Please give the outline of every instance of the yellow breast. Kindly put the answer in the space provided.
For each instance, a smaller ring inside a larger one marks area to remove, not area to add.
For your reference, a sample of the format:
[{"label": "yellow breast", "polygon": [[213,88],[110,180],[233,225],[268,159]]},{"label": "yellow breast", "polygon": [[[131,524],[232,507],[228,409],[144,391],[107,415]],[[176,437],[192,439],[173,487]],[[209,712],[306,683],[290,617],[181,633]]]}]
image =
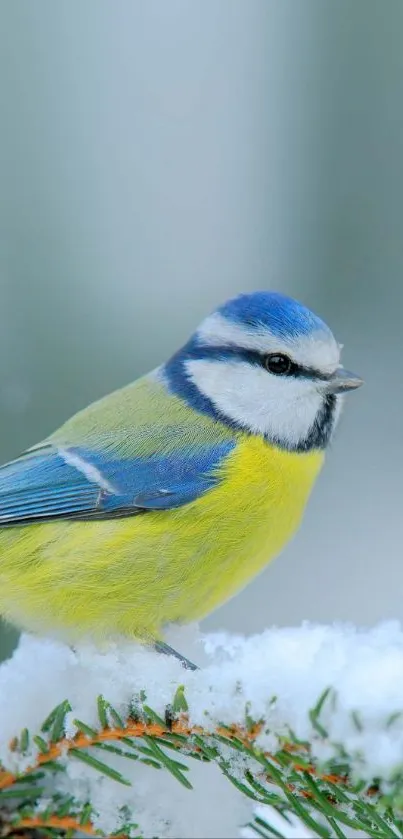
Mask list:
[{"label": "yellow breast", "polygon": [[323,461],[323,453],[289,453],[278,449],[257,437],[239,435],[238,443],[219,471],[220,480],[215,488],[196,501],[176,510],[154,512],[119,520],[83,522],[62,521],[0,530],[0,611],[26,628],[62,633],[69,638],[84,636],[103,637],[118,635],[157,636],[164,624],[174,621],[188,622],[204,616],[239,590],[280,551],[298,526],[311,489]]},{"label": "yellow breast", "polygon": [[221,481],[215,490],[193,504],[193,510],[184,508],[183,513],[198,543],[205,545],[202,569],[197,569],[197,588],[204,593],[197,606],[198,595],[189,599],[189,591],[183,600],[183,609],[197,612],[199,617],[207,614],[238,591],[272,559],[279,554],[299,525],[313,485],[323,463],[324,452],[296,453],[287,452],[265,442],[262,438],[244,435],[220,472]]}]

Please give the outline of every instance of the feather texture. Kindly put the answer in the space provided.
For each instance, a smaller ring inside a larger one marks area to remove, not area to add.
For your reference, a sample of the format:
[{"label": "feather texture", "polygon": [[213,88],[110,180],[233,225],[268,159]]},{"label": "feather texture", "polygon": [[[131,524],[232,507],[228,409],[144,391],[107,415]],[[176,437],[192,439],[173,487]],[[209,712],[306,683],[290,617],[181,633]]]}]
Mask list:
[{"label": "feather texture", "polygon": [[51,446],[45,446],[34,454],[28,454],[0,469],[0,526],[59,518],[97,518],[133,514],[150,509],[171,509],[193,501],[216,484],[219,464],[235,444],[222,442],[218,445],[195,446],[191,451],[138,458],[118,458],[90,448],[71,447],[59,451]]},{"label": "feather texture", "polygon": [[218,434],[213,421],[207,418],[198,419],[179,399],[170,395],[156,375],[151,375],[96,403],[78,414],[45,442],[34,447],[24,455],[0,469],[0,527],[59,518],[104,518],[128,515],[151,509],[171,509],[189,503],[214,486],[218,478],[220,464],[236,444],[236,437],[222,428]]},{"label": "feather texture", "polygon": [[237,592],[281,550],[298,526],[313,484],[323,460],[322,452],[299,454],[283,451],[252,435],[243,434],[219,467],[217,483],[196,500],[170,510],[150,510],[147,514],[100,521],[56,520],[24,527],[0,528],[0,612],[25,628],[52,633],[72,641],[80,637],[115,638],[122,635],[150,639],[160,638],[164,625],[173,622],[186,622],[199,619]]}]

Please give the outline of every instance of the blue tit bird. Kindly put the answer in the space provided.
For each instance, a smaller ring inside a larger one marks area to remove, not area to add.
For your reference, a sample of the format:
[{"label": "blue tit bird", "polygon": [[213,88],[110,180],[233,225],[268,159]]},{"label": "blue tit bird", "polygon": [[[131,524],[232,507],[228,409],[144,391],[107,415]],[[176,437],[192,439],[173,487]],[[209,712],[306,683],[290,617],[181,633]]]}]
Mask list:
[{"label": "blue tit bird", "polygon": [[205,319],[187,343],[161,367],[79,412],[52,435],[0,469],[0,614],[25,630],[61,637],[71,643],[83,637],[99,642],[128,635],[145,643],[161,644],[165,626],[201,619],[237,592],[280,552],[297,528],[339,417],[344,394],[362,382],[340,364],[340,347],[327,325],[303,305],[279,293],[258,292],[235,297]]}]

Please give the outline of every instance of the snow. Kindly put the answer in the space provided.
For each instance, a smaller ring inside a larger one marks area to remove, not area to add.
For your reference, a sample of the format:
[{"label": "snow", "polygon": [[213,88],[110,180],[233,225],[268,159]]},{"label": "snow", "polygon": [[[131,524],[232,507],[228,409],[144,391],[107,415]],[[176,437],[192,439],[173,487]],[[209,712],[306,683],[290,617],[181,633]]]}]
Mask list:
[{"label": "snow", "polygon": [[[191,723],[210,729],[221,723],[245,723],[245,708],[253,719],[265,718],[266,725],[257,742],[267,751],[276,748],[277,737],[291,729],[299,739],[311,740],[314,753],[320,761],[331,757],[341,745],[352,758],[356,775],[370,782],[375,776],[387,782],[400,767],[403,750],[403,629],[394,621],[363,631],[350,626],[315,626],[307,624],[297,628],[269,629],[260,635],[247,638],[222,634],[200,637],[197,628],[178,630],[167,641],[182,653],[203,666],[196,672],[186,670],[174,659],[125,641],[111,644],[100,650],[85,642],[74,650],[56,641],[24,635],[12,658],[0,666],[0,761],[10,771],[22,770],[36,758],[34,748],[24,756],[9,750],[9,742],[25,728],[39,734],[42,722],[57,704],[68,698],[72,707],[67,719],[67,735],[75,734],[74,718],[99,728],[96,698],[101,693],[126,719],[132,698],[145,689],[148,705],[162,717],[178,686],[184,685]],[[72,793],[80,802],[90,800],[97,812],[96,825],[108,834],[119,827],[123,807],[146,836],[203,838],[241,835],[239,831],[252,821],[252,803],[232,786],[216,766],[172,755],[190,766],[187,775],[194,788],[192,792],[181,786],[169,773],[96,750],[95,756],[122,772],[133,786],[122,786],[72,757],[65,757],[66,771],[53,777],[54,790]],[[325,688],[332,689],[323,706],[319,720],[329,734],[325,741],[315,735],[309,715]]]}]

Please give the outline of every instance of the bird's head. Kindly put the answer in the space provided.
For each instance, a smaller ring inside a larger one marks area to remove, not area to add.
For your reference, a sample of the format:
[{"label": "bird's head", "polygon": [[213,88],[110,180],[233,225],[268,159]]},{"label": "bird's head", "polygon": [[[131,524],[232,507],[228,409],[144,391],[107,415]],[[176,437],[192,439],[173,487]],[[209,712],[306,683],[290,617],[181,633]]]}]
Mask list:
[{"label": "bird's head", "polygon": [[187,344],[165,365],[164,374],[171,390],[186,400],[190,406],[236,428],[260,435],[290,451],[304,451],[326,447],[336,426],[345,392],[361,386],[362,380],[344,369],[340,362],[340,347],[328,326],[317,316],[297,301],[278,293],[257,292],[239,296],[227,302],[204,320]]}]

